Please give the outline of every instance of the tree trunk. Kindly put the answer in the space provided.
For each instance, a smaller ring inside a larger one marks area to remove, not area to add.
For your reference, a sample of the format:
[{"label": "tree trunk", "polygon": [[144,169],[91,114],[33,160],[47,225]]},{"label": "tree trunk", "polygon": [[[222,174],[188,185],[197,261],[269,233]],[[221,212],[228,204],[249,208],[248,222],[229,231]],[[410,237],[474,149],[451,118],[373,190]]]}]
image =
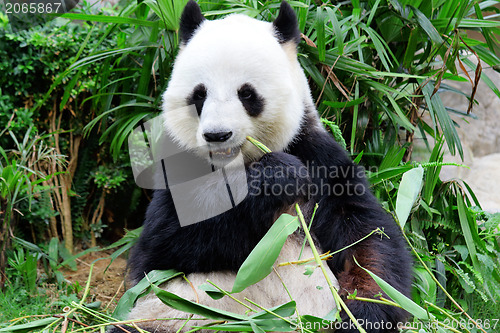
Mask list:
[{"label": "tree trunk", "polygon": [[97,244],[95,234],[92,226],[98,222],[102,217],[104,211],[105,201],[105,196],[106,192],[105,189],[103,189],[98,205],[92,217],[90,225],[91,243],[91,247],[93,247],[97,246]]},{"label": "tree trunk", "polygon": [[62,201],[61,209],[63,229],[65,245],[66,249],[71,253],[73,253],[73,236],[72,227],[71,206],[69,194],[70,187],[71,183],[71,179],[66,175],[62,175],[62,187],[61,191]]}]

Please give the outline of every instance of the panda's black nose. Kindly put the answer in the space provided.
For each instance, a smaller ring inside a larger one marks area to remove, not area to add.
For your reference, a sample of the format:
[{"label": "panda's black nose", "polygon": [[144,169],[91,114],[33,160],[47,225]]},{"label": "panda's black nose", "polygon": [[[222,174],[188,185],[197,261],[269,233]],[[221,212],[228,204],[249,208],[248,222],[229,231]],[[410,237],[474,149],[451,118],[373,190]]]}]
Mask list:
[{"label": "panda's black nose", "polygon": [[232,132],[214,132],[212,133],[204,133],[203,135],[206,141],[209,142],[224,142],[228,140],[232,135]]}]

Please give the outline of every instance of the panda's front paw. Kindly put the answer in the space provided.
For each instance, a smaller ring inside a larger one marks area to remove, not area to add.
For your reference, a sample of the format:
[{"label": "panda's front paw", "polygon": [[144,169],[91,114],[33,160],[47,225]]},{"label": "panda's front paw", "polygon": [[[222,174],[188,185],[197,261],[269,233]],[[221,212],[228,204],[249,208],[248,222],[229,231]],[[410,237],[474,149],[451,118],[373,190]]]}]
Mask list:
[{"label": "panda's front paw", "polygon": [[283,152],[273,152],[264,155],[259,162],[254,163],[251,167],[253,169],[250,175],[251,179],[259,185],[253,189],[266,196],[277,197],[287,204],[293,204],[294,202],[307,201],[309,198],[309,189],[311,182],[307,168],[297,157]]}]

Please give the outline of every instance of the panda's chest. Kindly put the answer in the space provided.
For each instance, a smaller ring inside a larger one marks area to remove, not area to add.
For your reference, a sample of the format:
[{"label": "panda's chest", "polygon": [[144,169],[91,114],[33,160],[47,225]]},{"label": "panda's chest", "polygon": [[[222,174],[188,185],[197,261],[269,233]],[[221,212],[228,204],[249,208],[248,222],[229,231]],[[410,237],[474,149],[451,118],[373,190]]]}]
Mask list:
[{"label": "panda's chest", "polygon": [[228,167],[215,169],[208,173],[200,177],[184,182],[170,185],[169,188],[175,207],[176,212],[181,226],[193,224],[209,219],[221,214],[229,211],[234,208],[245,199],[248,193],[248,187],[246,173],[244,166],[235,163],[235,166],[229,165]]}]

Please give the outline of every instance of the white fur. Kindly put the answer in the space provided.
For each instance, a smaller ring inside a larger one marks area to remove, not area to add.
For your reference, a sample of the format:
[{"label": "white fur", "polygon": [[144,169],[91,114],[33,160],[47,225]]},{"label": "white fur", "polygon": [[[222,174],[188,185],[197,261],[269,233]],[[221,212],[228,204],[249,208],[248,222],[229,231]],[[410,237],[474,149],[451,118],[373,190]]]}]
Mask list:
[{"label": "white fur", "polygon": [[220,169],[199,178],[169,187],[173,198],[179,220],[182,226],[199,222],[218,215],[227,211],[233,208],[229,193],[226,186],[229,185],[231,190],[231,194],[236,205],[243,201],[248,193],[248,188],[246,172],[243,163],[243,156],[240,154],[225,166],[224,170]]},{"label": "white fur", "polygon": [[[220,132],[233,131],[233,136],[221,146],[226,147],[241,147],[246,162],[259,159],[262,153],[246,140],[246,136],[251,136],[267,145],[273,151],[282,151],[298,132],[306,106],[313,106],[306,78],[297,60],[295,46],[292,42],[280,44],[274,35],[272,24],[256,20],[243,15],[234,14],[220,20],[212,21],[204,21],[190,41],[181,50],[176,60],[169,85],[163,96],[163,112],[167,131],[182,147],[199,152],[201,156],[208,156],[207,144],[202,135],[205,132]],[[238,99],[237,91],[245,83],[251,83],[265,102],[264,111],[257,117],[250,117]],[[200,119],[184,112],[179,114],[175,110],[186,106],[188,97],[196,85],[201,83],[207,87],[207,96]]]},{"label": "white fur", "polygon": [[[320,269],[316,268],[311,276],[304,275],[305,267],[301,265],[290,265],[277,267],[279,263],[297,260],[302,246],[302,239],[294,234],[288,238],[275,264],[276,269],[280,277],[274,271],[264,279],[256,284],[233,296],[254,308],[256,307],[243,300],[246,297],[264,307],[269,308],[289,302],[290,298],[282,284],[285,284],[292,297],[297,302],[297,310],[300,315],[308,314],[320,317],[324,316],[335,308],[335,302],[329,289],[325,278]],[[227,297],[217,300],[212,299],[203,291],[196,288],[208,279],[223,289],[231,291],[236,274],[231,272],[214,272],[210,273],[190,273],[186,278],[193,284],[194,289],[182,278],[175,278],[161,287],[177,295],[195,302],[220,309],[244,315],[248,309]],[[138,300],[127,319],[189,318],[189,314],[171,308],[162,303],[154,294],[150,294]],[[141,323],[140,327],[150,331],[175,332],[184,324],[185,320],[157,320]],[[203,320],[198,316],[194,316],[182,331],[188,331],[189,327],[207,324],[211,320]],[[306,259],[314,257],[310,248],[306,246],[301,258]],[[338,289],[337,281],[325,262],[323,262],[329,277]],[[308,263],[309,266],[315,263]]]}]

